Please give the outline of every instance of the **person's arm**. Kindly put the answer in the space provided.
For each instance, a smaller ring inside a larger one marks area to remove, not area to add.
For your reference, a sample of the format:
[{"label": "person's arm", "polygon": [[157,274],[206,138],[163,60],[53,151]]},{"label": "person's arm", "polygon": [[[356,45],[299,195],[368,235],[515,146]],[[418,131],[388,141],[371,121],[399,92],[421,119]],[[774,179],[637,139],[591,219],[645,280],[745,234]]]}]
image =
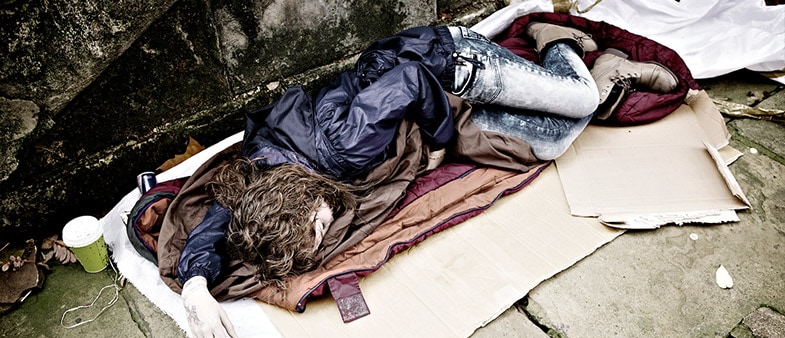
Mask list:
[{"label": "person's arm", "polygon": [[226,313],[210,293],[208,288],[220,275],[222,256],[217,247],[224,239],[226,226],[231,218],[231,211],[214,202],[207,212],[203,220],[189,235],[178,265],[178,278],[183,286],[181,294],[192,336],[203,337],[223,336],[238,337],[233,326]]},{"label": "person's arm", "polygon": [[[396,102],[401,106],[393,106],[393,109],[399,109],[403,111],[393,111],[394,117],[398,119],[405,117],[413,119],[420,127],[424,142],[433,151],[444,149],[451,140],[454,133],[454,124],[452,112],[449,102],[439,81],[426,67],[419,62],[406,62],[398,66],[380,79],[378,85],[390,91],[397,91],[401,97]],[[387,95],[383,95],[379,98],[370,98],[375,95],[371,93],[360,92],[355,99],[355,104],[361,104],[365,101],[372,103],[378,103],[383,110],[385,106]]]},{"label": "person's arm", "polygon": [[183,286],[182,294],[183,302],[192,337],[222,337],[227,336],[234,337],[238,337],[228,316],[221,306],[210,293],[207,286],[207,280],[202,276],[193,276]]},{"label": "person's arm", "polygon": [[218,247],[225,239],[225,233],[227,225],[232,216],[230,210],[225,208],[215,201],[208,210],[204,218],[200,224],[189,233],[186,243],[182,251],[178,265],[178,279],[183,286],[186,281],[195,276],[200,276],[205,277],[209,285],[217,280],[222,267],[223,252],[219,252]]},{"label": "person's arm", "polygon": [[371,91],[359,93],[355,99],[353,105],[367,107],[374,105],[383,109],[390,109],[389,118],[399,119],[406,117],[413,119],[419,125],[423,141],[428,147],[429,152],[426,170],[432,170],[439,166],[444,159],[446,146],[452,139],[454,132],[454,123],[451,109],[446,96],[437,78],[424,66],[418,62],[408,62],[397,66],[379,79],[375,85],[386,89],[386,93],[382,95]]},{"label": "person's arm", "polygon": [[452,139],[454,132],[453,115],[446,96],[438,80],[430,71],[418,62],[405,62],[388,71],[371,85],[358,92],[350,92],[354,87],[347,84],[352,82],[351,75],[343,74],[338,84],[321,91],[317,99],[318,118],[331,117],[340,121],[329,121],[322,124],[330,128],[325,133],[333,147],[361,171],[376,160],[379,153],[392,142],[402,119],[406,117],[412,119],[419,125],[423,141],[431,151],[443,150]]}]

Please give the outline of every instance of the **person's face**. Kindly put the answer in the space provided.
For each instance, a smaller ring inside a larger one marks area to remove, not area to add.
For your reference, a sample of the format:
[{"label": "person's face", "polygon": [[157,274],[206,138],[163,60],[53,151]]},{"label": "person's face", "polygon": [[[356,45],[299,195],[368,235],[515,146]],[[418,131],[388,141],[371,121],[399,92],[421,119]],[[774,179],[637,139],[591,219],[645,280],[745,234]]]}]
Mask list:
[{"label": "person's face", "polygon": [[314,213],[314,224],[315,236],[314,251],[317,251],[323,239],[324,235],[327,231],[329,227],[334,220],[333,212],[331,208],[323,200],[320,205]]}]

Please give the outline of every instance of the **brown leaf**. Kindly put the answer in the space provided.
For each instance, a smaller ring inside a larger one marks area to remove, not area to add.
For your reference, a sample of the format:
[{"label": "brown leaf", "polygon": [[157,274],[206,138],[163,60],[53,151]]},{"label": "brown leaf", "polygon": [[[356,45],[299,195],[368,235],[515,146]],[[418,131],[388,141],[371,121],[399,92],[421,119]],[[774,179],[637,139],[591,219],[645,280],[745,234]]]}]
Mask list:
[{"label": "brown leaf", "polygon": [[46,250],[51,249],[54,243],[58,238],[58,234],[55,234],[42,240],[41,247],[42,250]]},{"label": "brown leaf", "polygon": [[55,253],[54,250],[52,250],[45,253],[42,253],[41,258],[42,263],[47,263],[53,258]]},{"label": "brown leaf", "polygon": [[157,169],[161,171],[165,171],[173,167],[182,162],[206,148],[204,146],[200,145],[197,141],[190,137],[189,138],[189,142],[186,148],[185,153],[176,155],[172,158],[168,160],[161,165]]},{"label": "brown leaf", "polygon": [[63,264],[74,263],[75,261],[75,257],[72,251],[60,240],[59,240],[54,243],[54,247],[55,257],[58,260]]},{"label": "brown leaf", "polygon": [[53,250],[54,252],[54,256],[57,260],[62,262],[63,258],[65,253],[62,247],[55,245]]}]

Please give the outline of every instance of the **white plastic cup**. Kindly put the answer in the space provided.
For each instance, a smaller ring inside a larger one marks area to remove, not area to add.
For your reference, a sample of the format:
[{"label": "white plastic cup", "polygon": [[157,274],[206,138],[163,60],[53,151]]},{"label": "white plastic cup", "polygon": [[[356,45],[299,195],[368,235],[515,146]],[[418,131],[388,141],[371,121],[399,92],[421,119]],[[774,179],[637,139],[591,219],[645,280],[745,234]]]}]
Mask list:
[{"label": "white plastic cup", "polygon": [[64,226],[62,235],[63,241],[73,252],[87,273],[96,273],[104,270],[109,264],[108,252],[106,246],[103,236],[103,230],[98,219],[92,216],[81,216],[71,220]]}]

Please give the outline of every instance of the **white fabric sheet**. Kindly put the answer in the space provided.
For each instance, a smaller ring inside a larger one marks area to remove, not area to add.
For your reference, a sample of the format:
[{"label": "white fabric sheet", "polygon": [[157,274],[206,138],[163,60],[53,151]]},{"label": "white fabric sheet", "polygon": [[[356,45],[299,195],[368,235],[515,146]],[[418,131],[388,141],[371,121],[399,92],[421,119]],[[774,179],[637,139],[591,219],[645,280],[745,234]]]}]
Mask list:
[{"label": "white fabric sheet", "polygon": [[[755,71],[774,71],[785,70],[785,5],[766,6],[763,0],[603,0],[587,12],[580,15],[575,9],[572,14],[596,21],[603,21],[658,42],[676,51],[684,60],[695,78],[711,78],[745,68]],[[493,37],[505,28],[517,17],[526,13],[528,9],[535,8],[540,11],[554,11],[551,1],[536,0],[532,1],[517,1],[492,15],[472,28],[489,37]],[[589,8],[597,0],[577,0],[577,7],[582,10]],[[776,81],[785,83],[785,77],[779,77]]]},{"label": "white fabric sheet", "polygon": [[[604,0],[582,16],[595,21],[605,21],[637,34],[650,38],[678,52],[690,69],[695,78],[710,78],[744,68],[756,71],[775,71],[785,69],[785,6],[766,6],[764,0],[681,0]],[[593,0],[579,0],[577,5],[582,9],[592,5]]]},{"label": "white fabric sheet", "polygon": [[[104,238],[112,252],[112,257],[116,264],[119,271],[144,295],[177,323],[179,327],[188,333],[189,329],[181,297],[164,284],[160,278],[157,267],[137,253],[128,239],[125,225],[122,219],[122,214],[129,211],[141,195],[137,188],[127,194],[108,214],[99,220],[104,230]],[[255,301],[250,299],[242,299],[234,301],[222,302],[221,304],[231,319],[238,334],[242,337],[280,337],[278,331]],[[158,175],[156,179],[160,182],[191,175],[198,167],[213,155],[242,139],[242,131],[202,151],[178,165]]]}]

